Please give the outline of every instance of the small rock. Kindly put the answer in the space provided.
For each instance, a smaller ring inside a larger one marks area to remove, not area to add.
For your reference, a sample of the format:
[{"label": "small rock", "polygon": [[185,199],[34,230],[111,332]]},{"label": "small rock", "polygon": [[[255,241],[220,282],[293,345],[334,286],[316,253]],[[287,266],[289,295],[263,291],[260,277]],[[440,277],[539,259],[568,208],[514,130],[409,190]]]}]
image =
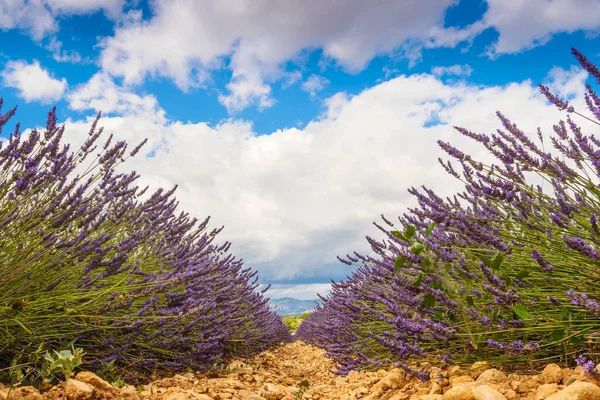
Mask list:
[{"label": "small rock", "polygon": [[501,392],[507,399],[508,400],[514,400],[518,398],[516,391],[510,388],[509,388],[504,391],[501,391]]},{"label": "small rock", "polygon": [[505,382],[507,380],[507,376],[502,372],[496,369],[488,369],[480,374],[476,381],[479,384],[497,384]]},{"label": "small rock", "polygon": [[600,400],[600,387],[591,383],[587,382],[575,382],[564,389],[550,396],[545,400]]},{"label": "small rock", "polygon": [[138,393],[134,387],[128,386],[129,387],[122,388],[119,392],[119,400],[140,400]]},{"label": "small rock", "polygon": [[474,380],[471,376],[467,375],[462,375],[460,376],[453,376],[449,378],[449,382],[451,387],[459,386],[464,383],[474,382]]},{"label": "small rock", "polygon": [[441,387],[437,382],[433,382],[430,389],[429,394],[441,394]]},{"label": "small rock", "polygon": [[445,392],[443,396],[443,400],[473,400],[474,398],[472,392],[470,388],[463,386],[457,386],[452,388]]},{"label": "small rock", "polygon": [[[7,388],[0,391],[0,399],[17,400],[42,400],[42,396],[37,389],[31,386],[24,386],[26,387],[21,387],[9,389]],[[5,397],[2,396],[3,393]]]},{"label": "small rock", "polygon": [[162,400],[213,400],[212,398],[206,395],[196,393],[190,390],[185,390],[183,391],[173,392],[166,394],[162,397]]},{"label": "small rock", "polygon": [[234,360],[227,365],[227,369],[231,369],[229,370],[241,368],[246,366],[246,364],[239,360]]},{"label": "small rock", "polygon": [[496,390],[486,385],[482,385],[473,389],[472,393],[475,400],[507,400],[506,397]]},{"label": "small rock", "polygon": [[428,390],[424,388],[416,391],[410,398],[410,400],[418,400],[423,396],[428,395]]},{"label": "small rock", "polygon": [[418,400],[442,400],[443,398],[444,397],[440,394],[428,394],[426,395],[420,395],[422,396],[418,397]]},{"label": "small rock", "polygon": [[405,393],[398,393],[393,395],[387,400],[405,400],[409,398],[409,395]]},{"label": "small rock", "polygon": [[118,394],[118,390],[108,382],[104,380],[95,374],[88,371],[82,371],[77,374],[75,378],[78,381],[86,383],[101,391],[109,392],[114,395]]},{"label": "small rock", "polygon": [[94,392],[94,387],[87,383],[80,381],[76,379],[69,379],[66,384],[66,388],[65,389],[66,395],[69,400],[83,400],[92,399]]},{"label": "small rock", "polygon": [[536,391],[535,396],[535,400],[542,400],[546,399],[550,396],[559,391],[559,387],[556,383],[553,383],[549,384],[544,384],[539,387]]},{"label": "small rock", "polygon": [[478,361],[473,364],[470,368],[471,372],[471,377],[472,375],[474,379],[478,377],[481,373],[488,369],[489,369],[489,364],[485,361]]},{"label": "small rock", "polygon": [[380,380],[376,384],[372,386],[370,393],[377,392],[386,391],[390,389],[396,389],[402,387],[405,383],[406,375],[405,371],[398,368],[395,368],[390,371]]},{"label": "small rock", "polygon": [[571,375],[565,382],[565,386],[568,386],[575,382],[577,380],[577,376],[575,375]]},{"label": "small rock", "polygon": [[561,371],[561,367],[556,364],[548,364],[544,369],[540,375],[540,381],[547,384],[558,383],[562,380]]}]

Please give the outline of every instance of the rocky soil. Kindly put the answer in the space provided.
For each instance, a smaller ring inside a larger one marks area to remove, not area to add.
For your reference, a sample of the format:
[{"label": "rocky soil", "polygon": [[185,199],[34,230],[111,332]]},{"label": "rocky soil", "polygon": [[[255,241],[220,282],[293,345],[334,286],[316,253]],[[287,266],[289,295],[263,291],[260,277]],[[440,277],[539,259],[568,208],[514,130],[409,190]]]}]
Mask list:
[{"label": "rocky soil", "polygon": [[299,342],[295,342],[264,352],[252,359],[232,361],[225,373],[217,377],[190,373],[152,382],[137,389],[131,386],[117,389],[90,372],[81,372],[66,384],[62,383],[41,394],[33,387],[5,388],[0,385],[0,400],[21,400],[63,399],[82,400],[111,399],[136,400],[286,400],[304,399],[325,400],[331,399],[396,400],[509,400],[517,399],[538,400],[600,400],[600,379],[584,374],[583,368],[567,369],[551,363],[538,375],[506,374],[500,370],[488,367],[486,363],[477,363],[469,368],[452,367],[448,369],[431,368],[432,381],[423,383],[410,376],[400,369],[382,369],[376,372],[350,373],[345,379],[328,372],[334,367],[319,349]]}]

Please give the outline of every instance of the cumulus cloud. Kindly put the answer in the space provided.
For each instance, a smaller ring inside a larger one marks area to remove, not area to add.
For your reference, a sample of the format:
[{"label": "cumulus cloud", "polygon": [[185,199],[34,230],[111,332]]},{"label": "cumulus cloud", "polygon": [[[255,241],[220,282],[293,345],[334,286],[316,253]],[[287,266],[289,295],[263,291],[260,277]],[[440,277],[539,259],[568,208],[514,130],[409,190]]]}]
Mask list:
[{"label": "cumulus cloud", "polygon": [[554,92],[559,94],[566,98],[583,98],[585,91],[585,85],[588,74],[586,71],[581,68],[573,65],[568,71],[560,67],[554,67],[550,70],[544,83]]},{"label": "cumulus cloud", "polygon": [[[341,2],[327,1],[274,3],[266,0],[252,1],[217,0],[201,2],[180,0],[175,7],[170,0],[153,1],[154,17],[149,21],[133,18],[129,23],[117,28],[114,36],[105,38],[102,43],[101,65],[109,73],[124,78],[126,84],[140,83],[145,77],[159,75],[169,77],[183,90],[202,85],[208,73],[229,56],[233,79],[226,88],[229,92],[220,96],[220,101],[232,113],[253,104],[265,109],[274,103],[270,91],[270,84],[275,80],[290,78],[282,69],[284,62],[300,62],[302,50],[320,48],[323,52],[322,65],[338,65],[350,73],[360,72],[374,56],[386,54],[408,59],[412,65],[419,61],[424,48],[453,47],[464,41],[470,42],[485,29],[492,28],[498,30],[499,38],[487,53],[492,57],[505,53],[512,53],[544,43],[556,32],[571,32],[582,29],[592,33],[600,28],[600,4],[595,0],[534,0],[526,2],[519,0],[488,0],[488,9],[482,19],[463,29],[442,26],[446,9],[457,4],[456,0],[435,0],[431,2],[380,0],[376,4],[348,0]],[[468,69],[459,71],[468,75]]]},{"label": "cumulus cloud", "polygon": [[[272,2],[268,0],[209,0],[200,2],[191,0],[157,0],[150,2],[153,15],[150,20],[142,20],[141,10],[132,10],[124,15],[122,11],[129,2],[122,0],[12,0],[0,6],[0,29],[22,28],[38,40],[58,29],[57,17],[101,11],[116,21],[114,36],[104,38],[100,44],[102,48],[100,64],[104,71],[116,77],[122,77],[127,86],[140,83],[148,77],[169,77],[182,90],[201,87],[209,80],[212,71],[226,67],[231,70],[232,78],[218,99],[231,114],[255,104],[260,110],[272,106],[276,100],[272,98],[271,85],[282,79],[284,88],[299,79],[298,74],[284,71],[284,65],[304,62],[303,54],[308,50],[321,49],[323,57],[320,64],[338,66],[350,73],[360,72],[376,55],[388,55],[409,60],[411,66],[420,61],[423,49],[455,46],[464,42],[471,43],[477,35],[489,28],[498,31],[498,39],[486,52],[491,58],[506,53],[514,53],[546,43],[556,33],[583,30],[589,35],[597,34],[600,29],[600,3],[596,0],[487,0],[488,9],[481,19],[464,28],[444,27],[444,16],[447,9],[458,4],[457,0],[408,1],[378,0],[374,3],[345,0]],[[77,60],[76,54],[58,53],[54,58],[62,60]]]},{"label": "cumulus cloud", "polygon": [[432,68],[432,74],[436,76],[451,75],[465,76],[469,76],[474,70],[468,65],[462,65],[456,64],[451,66],[437,66]]},{"label": "cumulus cloud", "polygon": [[68,86],[65,78],[56,79],[51,76],[48,71],[42,68],[36,59],[30,64],[21,60],[16,61],[11,61],[7,62],[4,70],[0,73],[4,87],[12,87],[18,89],[20,97],[24,98],[27,102],[34,101],[39,101],[43,103],[48,103],[60,99]]},{"label": "cumulus cloud", "polygon": [[124,116],[137,116],[146,117],[158,123],[165,121],[165,112],[158,104],[156,97],[152,95],[141,96],[131,92],[115,84],[111,78],[107,74],[99,72],[92,77],[89,81],[74,88],[67,96],[67,100],[71,109],[78,111],[92,109],[97,112],[101,110],[104,114],[113,113],[117,113]]},{"label": "cumulus cloud", "polygon": [[596,33],[600,27],[600,2],[592,0],[487,0],[488,9],[480,22],[471,27],[472,33],[492,26],[499,34],[497,42],[493,43],[488,50],[487,54],[492,57],[507,53],[515,53],[538,46],[546,44],[555,33],[571,33],[581,30],[591,33]]},{"label": "cumulus cloud", "polygon": [[220,97],[221,102],[232,111],[255,103],[264,108],[271,104],[269,86],[274,80],[283,79],[287,76],[281,69],[282,62],[299,60],[302,49],[323,48],[323,55],[350,72],[358,72],[376,55],[390,52],[402,45],[403,41],[412,37],[426,37],[429,28],[443,23],[444,10],[455,0],[433,0],[424,6],[422,2],[412,1],[400,3],[390,0],[379,0],[376,5],[353,1],[327,1],[274,3],[268,0],[250,1],[217,0],[200,2],[178,0],[176,7],[171,1],[159,0],[153,3],[154,17],[149,21],[132,19],[129,23],[117,28],[114,36],[105,38],[101,44],[103,48],[100,63],[104,70],[115,76],[123,77],[126,85],[140,83],[147,76],[159,75],[169,77],[184,91],[203,84],[193,72],[198,70],[209,71],[220,66],[224,57],[230,57],[229,67],[232,71],[232,81],[228,87],[229,93]]},{"label": "cumulus cloud", "polygon": [[63,43],[59,41],[54,37],[52,37],[49,44],[45,46],[46,49],[51,51],[53,54],[52,56],[54,60],[58,62],[81,63],[89,63],[92,61],[87,57],[83,57],[76,51],[72,50],[68,50],[62,49]]},{"label": "cumulus cloud", "polygon": [[323,77],[313,74],[302,84],[302,89],[307,92],[312,96],[316,96],[316,93],[324,89],[330,82],[329,80]]},{"label": "cumulus cloud", "polygon": [[126,0],[8,0],[0,3],[0,29],[20,29],[28,32],[33,39],[39,41],[48,35],[54,33],[59,29],[58,22],[58,17],[63,16],[89,13],[94,11],[103,10],[108,18],[118,19]]},{"label": "cumulus cloud", "polygon": [[[327,100],[328,111],[301,129],[293,128],[276,131],[268,135],[257,135],[248,121],[229,119],[215,126],[167,121],[142,115],[103,118],[100,123],[106,131],[135,144],[147,136],[150,140],[145,152],[154,151],[153,158],[136,157],[126,164],[127,169],[134,169],[142,175],[139,186],[168,187],[179,184],[177,195],[181,208],[200,218],[212,215],[212,226],[226,225],[219,239],[232,241],[232,253],[244,259],[246,264],[259,270],[263,282],[302,279],[318,282],[329,278],[342,279],[350,272],[350,268],[338,262],[336,256],[358,251],[366,253],[370,251],[365,235],[381,238],[381,234],[372,224],[382,213],[392,220],[416,203],[405,189],[424,184],[442,195],[453,194],[461,186],[437,165],[437,157],[444,156],[435,141],[441,139],[454,143],[477,159],[486,159],[487,154],[482,147],[465,139],[450,127],[457,125],[478,132],[491,133],[501,126],[494,113],[499,109],[523,130],[534,137],[539,125],[547,136],[553,126],[565,114],[558,111],[540,95],[535,83],[528,81],[502,86],[482,87],[465,83],[445,82],[430,74],[397,76],[353,96],[340,93]],[[67,121],[66,139],[73,141],[82,140],[89,129],[91,118],[86,121]],[[557,81],[568,91],[575,82],[580,82],[584,74],[574,68],[567,74],[551,73],[547,79]],[[445,125],[426,126],[433,113]],[[586,109],[581,97],[571,102],[582,110]],[[585,129],[593,123],[574,117]],[[159,108],[141,107],[149,113]]]},{"label": "cumulus cloud", "polygon": [[[275,284],[270,287],[266,295],[268,297],[274,299],[288,297],[304,300],[317,300],[318,298],[317,293],[324,296],[331,290],[331,284],[327,283],[318,283],[316,284]],[[264,287],[259,287],[259,290]]]}]

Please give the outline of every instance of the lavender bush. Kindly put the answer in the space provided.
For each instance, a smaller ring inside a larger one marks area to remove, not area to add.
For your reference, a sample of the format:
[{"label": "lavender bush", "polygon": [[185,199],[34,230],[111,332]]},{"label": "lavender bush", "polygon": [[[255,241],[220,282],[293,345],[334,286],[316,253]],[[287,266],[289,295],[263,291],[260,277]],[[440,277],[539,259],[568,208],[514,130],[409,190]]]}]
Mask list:
[{"label": "lavender bush", "polygon": [[[61,144],[64,128],[56,125],[55,109],[51,109],[44,133],[34,129],[24,138],[18,124],[7,142],[0,143],[0,371],[35,364],[39,348],[56,349],[64,342],[73,340],[86,351],[85,363],[96,367],[115,359],[118,366],[148,372],[167,368],[173,371],[188,369],[204,370],[222,365],[226,358],[251,354],[290,338],[289,330],[267,304],[267,299],[255,291],[257,275],[228,253],[229,243],[213,244],[214,239],[221,229],[206,231],[208,218],[200,223],[186,213],[174,214],[178,204],[173,195],[176,187],[168,191],[159,189],[151,195],[134,185],[138,174],[117,172],[125,161],[140,151],[143,142],[128,153],[126,142],[111,143],[112,135],[103,143],[97,144],[104,130],[96,128],[100,113],[93,123],[87,141],[74,153],[68,145]],[[16,111],[16,107],[0,116],[0,132]]]},{"label": "lavender bush", "polygon": [[[585,363],[589,356],[594,358],[600,337],[600,312],[598,283],[600,192],[598,186],[600,174],[600,140],[593,135],[584,134],[570,117],[554,126],[554,134],[546,144],[538,127],[537,140],[521,131],[502,114],[497,112],[504,129],[492,134],[480,134],[455,126],[463,135],[482,144],[499,162],[489,165],[478,161],[448,143],[437,142],[455,163],[439,160],[447,172],[464,183],[464,191],[444,200],[428,188],[408,190],[417,198],[419,206],[399,218],[399,228],[382,216],[387,227],[376,224],[388,237],[380,242],[368,237],[375,256],[363,256],[356,253],[340,261],[349,264],[362,263],[347,282],[336,283],[324,303],[299,328],[296,334],[306,341],[324,347],[339,365],[340,372],[395,363],[426,380],[426,374],[411,367],[410,360],[433,356],[445,362],[466,363],[482,359],[498,363],[529,363],[532,367],[539,362]],[[560,109],[587,119],[543,85],[539,85],[541,92]],[[588,110],[600,121],[600,96],[587,84],[586,102]],[[584,68],[600,83],[600,70],[575,49],[571,51]]]}]

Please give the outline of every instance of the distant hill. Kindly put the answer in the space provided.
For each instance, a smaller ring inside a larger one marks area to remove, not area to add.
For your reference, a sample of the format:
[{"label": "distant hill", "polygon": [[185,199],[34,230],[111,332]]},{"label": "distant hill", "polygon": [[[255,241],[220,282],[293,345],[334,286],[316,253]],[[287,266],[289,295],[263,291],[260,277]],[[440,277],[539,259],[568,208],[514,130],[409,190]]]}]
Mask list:
[{"label": "distant hill", "polygon": [[316,305],[321,303],[321,299],[309,300],[300,300],[300,299],[285,297],[287,298],[270,299],[270,304],[274,307],[277,314],[282,315],[286,315],[301,314],[307,311],[309,311],[316,307]]}]

